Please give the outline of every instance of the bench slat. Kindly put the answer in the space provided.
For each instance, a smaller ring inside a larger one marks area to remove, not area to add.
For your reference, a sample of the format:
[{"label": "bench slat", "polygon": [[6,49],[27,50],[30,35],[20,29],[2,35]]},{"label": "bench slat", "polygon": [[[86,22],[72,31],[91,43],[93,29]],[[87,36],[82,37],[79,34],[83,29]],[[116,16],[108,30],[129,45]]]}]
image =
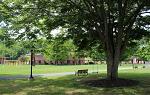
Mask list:
[{"label": "bench slat", "polygon": [[78,76],[82,74],[84,74],[88,75],[88,69],[84,69],[82,70],[77,70],[79,71],[75,72],[75,75],[78,74]]}]

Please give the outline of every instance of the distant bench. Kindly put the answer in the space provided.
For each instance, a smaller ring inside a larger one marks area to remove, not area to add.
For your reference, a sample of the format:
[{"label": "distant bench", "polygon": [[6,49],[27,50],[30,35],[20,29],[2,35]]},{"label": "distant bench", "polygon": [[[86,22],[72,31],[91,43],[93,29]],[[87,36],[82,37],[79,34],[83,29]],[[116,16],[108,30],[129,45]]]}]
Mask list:
[{"label": "distant bench", "polygon": [[82,74],[87,75],[88,75],[88,69],[81,69],[83,70],[79,70],[75,72],[75,76],[76,75],[80,76],[78,75],[84,75]]}]

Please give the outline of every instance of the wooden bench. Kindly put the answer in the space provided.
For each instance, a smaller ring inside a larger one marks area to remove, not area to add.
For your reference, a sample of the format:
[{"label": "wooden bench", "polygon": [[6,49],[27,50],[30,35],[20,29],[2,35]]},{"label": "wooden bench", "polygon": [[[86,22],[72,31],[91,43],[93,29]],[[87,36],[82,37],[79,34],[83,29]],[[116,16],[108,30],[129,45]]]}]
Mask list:
[{"label": "wooden bench", "polygon": [[76,73],[75,71],[75,75],[79,75],[77,76],[82,75],[88,75],[88,69],[84,69],[80,70],[79,69]]}]

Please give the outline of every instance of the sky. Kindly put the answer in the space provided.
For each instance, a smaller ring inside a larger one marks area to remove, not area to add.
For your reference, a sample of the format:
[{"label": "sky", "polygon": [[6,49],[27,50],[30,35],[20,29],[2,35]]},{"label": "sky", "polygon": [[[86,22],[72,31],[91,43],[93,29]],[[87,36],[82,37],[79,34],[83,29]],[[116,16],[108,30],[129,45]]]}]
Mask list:
[{"label": "sky", "polygon": [[58,28],[53,30],[52,29],[51,34],[55,37],[59,32],[60,34],[60,28]]}]

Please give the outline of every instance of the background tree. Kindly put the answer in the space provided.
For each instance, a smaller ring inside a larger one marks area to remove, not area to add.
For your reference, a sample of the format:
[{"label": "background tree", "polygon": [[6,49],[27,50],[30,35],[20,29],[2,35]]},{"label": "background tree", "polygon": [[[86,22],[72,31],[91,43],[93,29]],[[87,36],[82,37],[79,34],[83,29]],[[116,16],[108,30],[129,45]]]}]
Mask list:
[{"label": "background tree", "polygon": [[44,51],[45,49],[44,54],[48,60],[52,61],[53,60],[58,61],[62,61],[66,60],[70,57],[75,57],[75,52],[76,48],[72,41],[73,40],[63,40],[59,37],[55,37],[51,42],[47,44],[47,45],[44,49]]},{"label": "background tree", "polygon": [[[97,46],[94,47],[93,46],[89,52],[89,56],[94,60],[98,60],[103,61],[101,60],[106,60],[106,56],[104,52],[101,48],[97,48],[99,47]],[[97,52],[98,51],[100,52]]]},{"label": "background tree", "polygon": [[145,38],[141,39],[138,43],[137,49],[135,53],[135,55],[140,57],[142,59],[148,61],[150,60],[150,39],[148,38]]}]

